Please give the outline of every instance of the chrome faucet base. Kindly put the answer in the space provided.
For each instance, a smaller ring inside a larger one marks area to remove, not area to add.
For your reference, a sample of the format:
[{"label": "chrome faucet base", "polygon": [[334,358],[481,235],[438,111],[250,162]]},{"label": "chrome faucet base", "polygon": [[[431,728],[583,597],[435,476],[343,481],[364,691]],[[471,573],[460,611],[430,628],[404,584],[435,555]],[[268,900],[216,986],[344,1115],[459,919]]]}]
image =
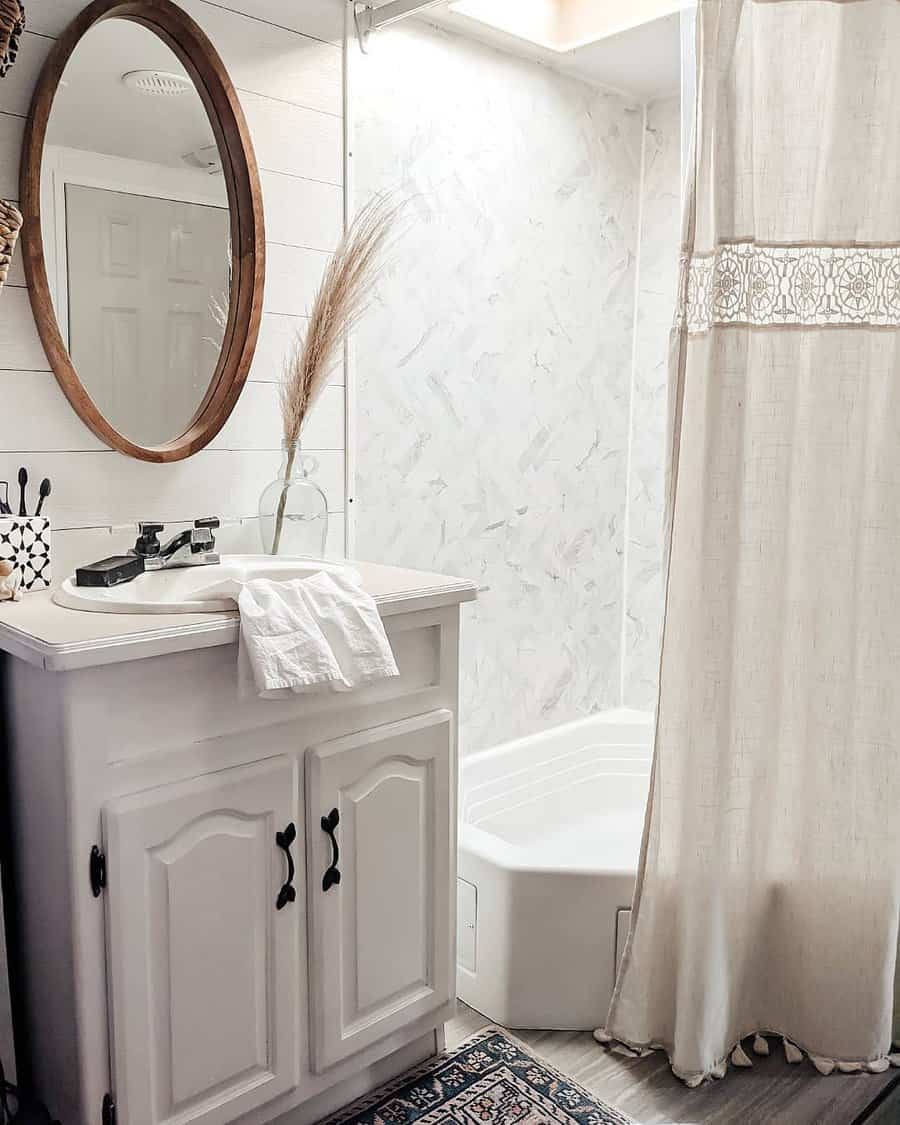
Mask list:
[{"label": "chrome faucet base", "polygon": [[145,560],[145,571],[155,571],[209,565],[218,565],[221,561],[220,555],[216,552],[206,552],[198,554],[191,554],[189,548],[184,548],[174,556],[167,558],[157,556]]}]

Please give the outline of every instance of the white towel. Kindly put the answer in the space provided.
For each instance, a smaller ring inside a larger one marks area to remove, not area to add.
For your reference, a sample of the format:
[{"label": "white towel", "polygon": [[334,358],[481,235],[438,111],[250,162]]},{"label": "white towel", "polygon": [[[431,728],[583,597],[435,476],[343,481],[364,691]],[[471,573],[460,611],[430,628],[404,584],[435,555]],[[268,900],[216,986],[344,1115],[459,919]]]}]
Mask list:
[{"label": "white towel", "polygon": [[273,698],[320,689],[349,690],[400,674],[373,598],[344,575],[320,572],[309,577],[282,582],[258,579],[244,583],[237,600],[241,616],[239,668],[243,690],[251,685],[261,698]]}]

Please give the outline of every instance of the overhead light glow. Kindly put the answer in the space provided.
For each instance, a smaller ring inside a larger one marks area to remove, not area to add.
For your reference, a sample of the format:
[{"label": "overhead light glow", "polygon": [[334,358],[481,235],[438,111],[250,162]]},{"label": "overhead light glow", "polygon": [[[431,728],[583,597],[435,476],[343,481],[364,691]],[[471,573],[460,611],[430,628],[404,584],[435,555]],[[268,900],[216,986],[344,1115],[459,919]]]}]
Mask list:
[{"label": "overhead light glow", "polygon": [[689,5],[693,0],[453,0],[448,10],[505,33],[559,53],[565,53],[675,12]]},{"label": "overhead light glow", "polygon": [[450,6],[450,10],[496,29],[554,50],[563,50],[558,41],[559,31],[558,7],[557,0],[489,0],[455,0]]}]

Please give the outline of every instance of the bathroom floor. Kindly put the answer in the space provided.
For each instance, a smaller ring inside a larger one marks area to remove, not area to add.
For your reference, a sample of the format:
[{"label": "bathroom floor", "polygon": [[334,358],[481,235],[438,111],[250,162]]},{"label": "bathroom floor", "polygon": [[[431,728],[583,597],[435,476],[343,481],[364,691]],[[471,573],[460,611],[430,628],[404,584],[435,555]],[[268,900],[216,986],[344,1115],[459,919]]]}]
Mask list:
[{"label": "bathroom floor", "polygon": [[[820,1077],[808,1064],[789,1066],[779,1051],[764,1059],[755,1059],[753,1069],[729,1072],[728,1079],[690,1091],[670,1073],[664,1054],[655,1054],[642,1059],[628,1059],[601,1049],[587,1032],[522,1031],[513,1033],[556,1068],[643,1125],[859,1125],[893,1125],[900,1120],[900,1074],[895,1068],[882,1075]],[[461,1003],[456,1019],[447,1025],[447,1045],[449,1049],[491,1022]]]}]

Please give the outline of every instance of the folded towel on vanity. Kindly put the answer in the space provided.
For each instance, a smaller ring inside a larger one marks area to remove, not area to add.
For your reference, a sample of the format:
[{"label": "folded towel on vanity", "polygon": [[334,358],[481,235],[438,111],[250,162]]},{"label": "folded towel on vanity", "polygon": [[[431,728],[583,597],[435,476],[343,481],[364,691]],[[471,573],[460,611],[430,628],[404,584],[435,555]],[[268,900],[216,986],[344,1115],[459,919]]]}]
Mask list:
[{"label": "folded towel on vanity", "polygon": [[325,688],[342,692],[400,674],[373,597],[344,575],[321,572],[306,578],[282,582],[256,578],[243,584],[237,599],[241,617],[239,666],[242,689],[268,699]]}]

